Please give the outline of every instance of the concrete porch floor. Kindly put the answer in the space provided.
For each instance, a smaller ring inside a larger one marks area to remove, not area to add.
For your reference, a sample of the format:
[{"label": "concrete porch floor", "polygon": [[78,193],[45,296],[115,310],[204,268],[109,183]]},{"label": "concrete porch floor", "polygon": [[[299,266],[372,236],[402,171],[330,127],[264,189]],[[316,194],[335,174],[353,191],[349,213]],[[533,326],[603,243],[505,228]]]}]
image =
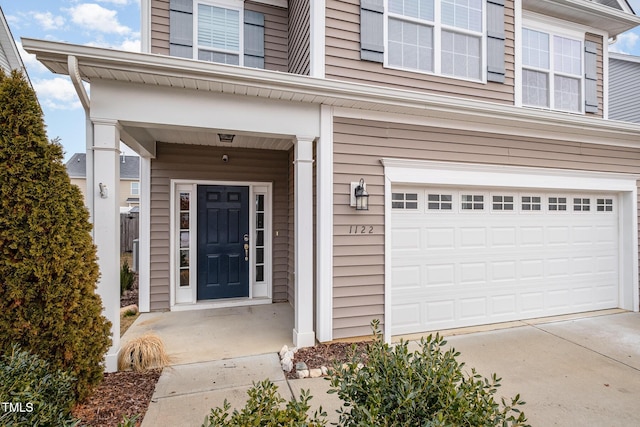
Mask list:
[{"label": "concrete porch floor", "polygon": [[244,356],[278,352],[283,345],[293,346],[294,311],[289,303],[277,303],[261,305],[193,310],[189,311],[142,313],[122,337],[121,344],[149,332],[153,332],[161,338],[171,359],[171,365],[177,365],[225,359]]}]

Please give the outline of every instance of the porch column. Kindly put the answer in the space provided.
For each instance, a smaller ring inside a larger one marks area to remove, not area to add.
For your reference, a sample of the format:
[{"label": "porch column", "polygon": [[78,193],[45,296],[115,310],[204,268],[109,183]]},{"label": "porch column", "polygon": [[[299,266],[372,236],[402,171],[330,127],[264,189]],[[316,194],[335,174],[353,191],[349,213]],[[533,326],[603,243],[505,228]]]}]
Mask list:
[{"label": "porch column", "polygon": [[105,315],[112,324],[112,344],[107,353],[105,360],[106,372],[117,372],[117,357],[120,346],[120,286],[119,282],[120,258],[119,184],[120,167],[119,154],[120,130],[117,121],[93,120],[94,129],[93,136],[93,148],[92,165],[86,165],[93,168],[93,181],[86,184],[93,188],[93,202],[95,210],[93,215],[94,233],[94,242],[97,247],[97,253],[100,270],[100,276],[97,288],[97,292],[101,297]]},{"label": "porch column", "polygon": [[313,234],[313,145],[314,137],[304,136],[296,136],[294,152],[294,198],[295,244],[295,324],[293,332],[293,342],[298,347],[306,347],[315,345],[315,334],[313,330]]}]

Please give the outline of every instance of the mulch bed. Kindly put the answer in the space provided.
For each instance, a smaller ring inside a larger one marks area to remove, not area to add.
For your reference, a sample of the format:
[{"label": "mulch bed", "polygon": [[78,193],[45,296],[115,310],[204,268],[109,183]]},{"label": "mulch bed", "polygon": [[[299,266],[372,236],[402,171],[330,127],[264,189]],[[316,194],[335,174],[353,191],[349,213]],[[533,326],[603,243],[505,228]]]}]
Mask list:
[{"label": "mulch bed", "polygon": [[81,420],[81,426],[102,427],[113,427],[123,420],[123,416],[130,418],[140,413],[137,425],[140,424],[149,404],[162,370],[155,369],[144,372],[125,371],[105,374],[104,380],[96,389],[93,394],[82,403],[77,405],[72,412],[73,416]]},{"label": "mulch bed", "polygon": [[[142,372],[124,371],[104,374],[104,380],[85,401],[76,405],[72,412],[73,416],[81,420],[80,426],[101,427],[114,427],[123,421],[123,416],[130,418],[136,415],[140,415],[136,425],[140,425],[150,403],[157,382],[161,374],[161,368]],[[121,308],[133,304],[138,304],[138,278],[136,274],[132,287],[121,296]]]},{"label": "mulch bed", "polygon": [[292,371],[287,374],[287,378],[292,379],[298,379],[295,364],[299,362],[304,362],[309,369],[319,368],[324,365],[328,368],[332,368],[335,363],[341,364],[350,361],[353,353],[352,346],[356,347],[356,354],[363,354],[367,342],[361,342],[353,344],[349,343],[336,342],[329,344],[319,344],[313,347],[309,347],[300,349],[295,353],[293,361],[294,367]]}]

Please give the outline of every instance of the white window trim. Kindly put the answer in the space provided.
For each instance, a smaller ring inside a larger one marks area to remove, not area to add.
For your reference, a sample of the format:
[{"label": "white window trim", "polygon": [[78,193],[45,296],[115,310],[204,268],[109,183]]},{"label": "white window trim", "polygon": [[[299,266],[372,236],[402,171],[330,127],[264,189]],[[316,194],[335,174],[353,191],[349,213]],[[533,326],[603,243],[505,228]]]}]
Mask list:
[{"label": "white window trim", "polygon": [[[390,17],[409,22],[413,22],[419,24],[424,24],[426,21],[416,18],[390,13],[388,4],[389,0],[384,0],[383,36],[384,43],[383,64],[385,68],[407,72],[429,75],[432,75],[477,83],[486,83],[487,74],[486,70],[487,66],[487,51],[486,47],[487,33],[487,27],[486,22],[487,18],[486,5],[486,1],[482,1],[482,28],[480,33],[460,28],[446,26],[441,23],[441,0],[435,0],[434,15],[434,20],[433,25],[429,24],[433,29],[433,49],[434,53],[433,64],[434,71],[430,72],[422,70],[409,68],[405,68],[389,64],[388,57],[389,53],[388,32],[388,22]],[[481,60],[480,67],[480,79],[476,79],[445,74],[441,73],[441,33],[443,29],[467,35],[476,36],[480,35]]]},{"label": "white window trim", "polygon": [[[559,190],[563,192],[618,192],[618,212],[613,212],[620,218],[618,231],[619,249],[619,306],[624,309],[638,312],[639,297],[638,280],[638,215],[637,198],[638,192],[637,181],[640,177],[636,175],[611,173],[512,166],[503,166],[386,158],[379,159],[384,167],[384,230],[392,230],[391,191],[398,185],[420,185],[504,188],[504,183],[509,182],[510,187],[521,189],[543,189],[547,191]],[[386,343],[391,343],[391,301],[391,268],[385,268],[384,289],[384,338]],[[385,266],[392,265],[391,250],[385,250]],[[391,233],[386,232],[384,236],[385,249],[391,247]]]},{"label": "white window trim", "polygon": [[[599,30],[587,27],[579,24],[571,23],[569,28],[567,21],[561,20],[531,12],[522,10],[522,0],[515,0],[515,45],[520,47],[515,50],[515,106],[530,109],[562,112],[566,112],[577,115],[584,115],[585,84],[584,73],[584,42],[586,33],[590,33],[602,36],[605,43],[608,38],[608,34]],[[582,42],[582,65],[581,88],[582,92],[581,107],[581,112],[561,110],[554,109],[551,103],[549,108],[523,105],[522,78],[522,71],[523,69],[521,48],[522,40],[522,28],[528,28],[578,40]],[[605,77],[603,84],[604,96],[604,109],[605,119],[607,112],[607,104],[608,82]],[[605,47],[603,60],[604,76],[608,75],[608,54]]]},{"label": "white window trim", "polygon": [[[193,59],[198,60],[200,47],[198,43],[198,34],[199,10],[198,6],[200,4],[228,9],[237,10],[239,11],[239,46],[238,51],[239,61],[238,66],[244,66],[244,0],[198,0],[194,2],[193,15]],[[215,50],[204,48],[203,50],[214,52],[233,54],[237,53],[232,51]]]},{"label": "white window trim", "polygon": [[[534,71],[546,73],[549,77],[549,90],[548,94],[549,106],[547,107],[523,104],[524,107],[572,113],[577,114],[584,114],[585,86],[584,70],[585,66],[584,55],[584,48],[585,32],[571,31],[565,28],[534,20],[525,19],[523,23],[523,29],[528,29],[547,34],[549,38],[549,68],[547,70],[520,64],[521,70],[528,69]],[[555,63],[554,46],[554,36],[566,38],[580,43],[580,47],[579,51],[581,72],[577,75],[560,72],[554,70]],[[563,76],[579,80],[579,85],[580,91],[577,111],[571,110],[564,110],[555,108],[555,88],[554,90],[555,81],[554,76]],[[522,92],[522,80],[519,89]],[[519,44],[522,45],[522,37]]]},{"label": "white window trim", "polygon": [[[130,184],[130,195],[134,196],[132,195],[139,196],[140,194],[140,182],[138,181],[132,181]],[[134,186],[136,186],[135,192],[134,190]]]},{"label": "white window trim", "polygon": [[[170,265],[169,273],[170,279],[170,310],[175,311],[266,304],[272,303],[273,283],[273,187],[273,183],[257,182],[184,180],[171,180],[170,187]],[[249,188],[249,228],[251,261],[249,267],[249,297],[198,301],[197,296],[197,229],[197,189],[198,185],[215,185],[244,186]],[[191,192],[190,207],[190,286],[179,287],[179,244],[177,237],[177,232],[179,225],[179,218],[177,206],[177,199],[180,192]],[[265,252],[264,256],[265,276],[266,281],[255,283],[255,244],[256,238],[255,221],[256,217],[255,200],[256,194],[265,194]]]}]

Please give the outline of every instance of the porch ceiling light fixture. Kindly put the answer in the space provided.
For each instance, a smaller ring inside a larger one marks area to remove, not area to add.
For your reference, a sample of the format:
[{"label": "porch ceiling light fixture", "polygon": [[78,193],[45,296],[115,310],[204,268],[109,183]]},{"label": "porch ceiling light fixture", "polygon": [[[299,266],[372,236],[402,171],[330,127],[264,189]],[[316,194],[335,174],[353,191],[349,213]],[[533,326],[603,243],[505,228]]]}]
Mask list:
[{"label": "porch ceiling light fixture", "polygon": [[366,185],[362,177],[358,183],[352,182],[351,185],[352,194],[351,201],[351,207],[355,207],[356,210],[368,210],[368,201],[369,195],[366,190]]},{"label": "porch ceiling light fixture", "polygon": [[232,143],[235,137],[235,135],[233,134],[227,134],[219,133],[218,135],[220,143],[221,142],[228,143]]}]

